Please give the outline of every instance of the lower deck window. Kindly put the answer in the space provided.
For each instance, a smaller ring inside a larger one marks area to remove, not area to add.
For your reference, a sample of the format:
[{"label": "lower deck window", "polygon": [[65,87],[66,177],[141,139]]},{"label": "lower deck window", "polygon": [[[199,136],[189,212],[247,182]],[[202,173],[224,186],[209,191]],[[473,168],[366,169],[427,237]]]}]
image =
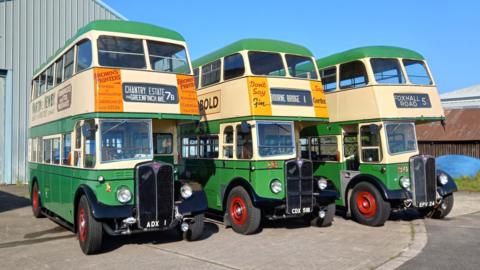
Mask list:
[{"label": "lower deck window", "polygon": [[172,154],[173,150],[173,138],[172,134],[165,134],[155,133],[153,142],[154,154]]}]

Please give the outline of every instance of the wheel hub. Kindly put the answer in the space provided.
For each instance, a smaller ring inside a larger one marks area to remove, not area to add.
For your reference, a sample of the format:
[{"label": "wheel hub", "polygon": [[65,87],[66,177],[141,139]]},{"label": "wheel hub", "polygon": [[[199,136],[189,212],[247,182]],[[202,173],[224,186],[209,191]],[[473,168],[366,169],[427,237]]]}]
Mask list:
[{"label": "wheel hub", "polygon": [[230,208],[230,214],[232,222],[238,225],[241,225],[245,223],[247,218],[247,210],[245,201],[240,197],[234,197],[232,200]]},{"label": "wheel hub", "polygon": [[367,217],[371,217],[375,215],[377,207],[375,197],[370,192],[366,191],[361,191],[363,192],[359,192],[356,199],[357,207],[359,211],[363,216]]},{"label": "wheel hub", "polygon": [[87,227],[85,215],[85,211],[82,207],[79,212],[79,217],[78,221],[79,225],[79,239],[82,243],[83,242],[86,240],[87,234]]}]

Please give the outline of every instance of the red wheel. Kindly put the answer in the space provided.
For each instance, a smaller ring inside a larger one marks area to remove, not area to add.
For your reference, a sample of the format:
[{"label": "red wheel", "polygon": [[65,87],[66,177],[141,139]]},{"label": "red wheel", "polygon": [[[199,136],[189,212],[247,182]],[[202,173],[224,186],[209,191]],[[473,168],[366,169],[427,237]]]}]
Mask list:
[{"label": "red wheel", "polygon": [[363,191],[358,193],[356,199],[357,207],[361,214],[368,218],[374,216],[376,213],[377,208],[377,204],[375,199],[373,195],[369,192],[367,191]]},{"label": "red wheel", "polygon": [[80,199],[77,208],[77,213],[76,218],[77,225],[76,225],[80,247],[85,254],[92,254],[97,253],[101,250],[103,237],[103,232],[102,223],[96,220],[91,213],[91,209],[87,199],[83,194]]},{"label": "red wheel", "polygon": [[390,203],[383,198],[379,190],[372,184],[368,182],[361,182],[353,187],[352,192],[350,198],[349,206],[351,211],[352,217],[357,221],[362,224],[372,226],[382,226],[388,218],[390,214],[391,208]]},{"label": "red wheel", "polygon": [[87,232],[88,230],[86,224],[87,226],[87,223],[85,215],[85,210],[83,207],[78,210],[78,225],[79,241],[84,243],[87,238]]},{"label": "red wheel", "polygon": [[230,206],[230,211],[231,221],[236,224],[241,225],[245,224],[248,215],[248,211],[245,202],[241,197],[237,196],[232,198]]},{"label": "red wheel", "polygon": [[225,209],[226,215],[231,225],[233,230],[238,233],[246,235],[251,234],[257,232],[260,226],[261,220],[261,210],[253,205],[252,201],[247,191],[241,186],[237,186],[231,190],[228,196],[226,205]]},{"label": "red wheel", "polygon": [[43,217],[43,215],[41,211],[41,205],[39,191],[40,193],[39,188],[37,182],[34,182],[32,189],[31,199],[32,205],[32,210],[34,217],[38,218]]}]

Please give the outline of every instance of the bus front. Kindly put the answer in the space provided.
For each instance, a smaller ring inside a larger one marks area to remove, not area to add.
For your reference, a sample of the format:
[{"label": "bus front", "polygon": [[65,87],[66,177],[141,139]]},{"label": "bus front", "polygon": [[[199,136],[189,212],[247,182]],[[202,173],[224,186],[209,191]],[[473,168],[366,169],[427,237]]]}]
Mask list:
[{"label": "bus front", "polygon": [[[375,226],[383,224],[388,217],[391,209],[415,207],[431,216],[442,217],[447,215],[453,204],[453,193],[456,189],[453,180],[443,172],[436,170],[434,157],[419,154],[414,124],[435,121],[444,121],[444,115],[439,96],[432,77],[425,60],[420,54],[410,50],[396,47],[376,46],[355,49],[317,60],[326,94],[331,123],[327,126],[313,128],[303,134],[305,144],[318,158],[319,169],[316,173],[333,180],[341,195],[339,205],[344,206],[360,223]],[[338,153],[338,159],[334,160],[322,159],[321,151],[328,152],[327,144]],[[317,145],[316,141],[326,141],[326,145]]]},{"label": "bus front", "polygon": [[198,95],[202,119],[199,126],[184,127],[182,134],[182,159],[184,166],[183,174],[186,178],[199,179],[204,185],[208,200],[209,208],[222,212],[225,216],[224,220],[238,233],[251,234],[259,229],[261,216],[271,219],[279,219],[291,217],[302,217],[318,226],[326,226],[331,224],[335,210],[334,200],[337,194],[324,179],[314,179],[312,174],[313,170],[311,161],[301,158],[298,142],[300,130],[308,126],[328,122],[328,115],[325,98],[311,52],[301,46],[276,40],[248,39],[239,41],[194,61],[195,72],[199,86]]}]

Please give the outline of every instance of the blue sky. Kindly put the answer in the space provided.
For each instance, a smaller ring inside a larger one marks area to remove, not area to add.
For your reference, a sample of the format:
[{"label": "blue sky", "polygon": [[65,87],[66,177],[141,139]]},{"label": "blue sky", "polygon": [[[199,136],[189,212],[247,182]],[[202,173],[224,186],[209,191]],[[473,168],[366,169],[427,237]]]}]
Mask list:
[{"label": "blue sky", "polygon": [[365,45],[393,45],[413,49],[424,55],[429,63],[440,92],[446,92],[480,83],[480,1],[435,1],[431,0],[377,1],[265,1],[258,0],[230,1],[209,1],[107,0],[103,1],[130,20],[146,22],[173,29],[181,33],[187,40],[191,56],[194,59],[239,39],[251,37],[278,39],[301,44],[307,47],[318,57]]}]

